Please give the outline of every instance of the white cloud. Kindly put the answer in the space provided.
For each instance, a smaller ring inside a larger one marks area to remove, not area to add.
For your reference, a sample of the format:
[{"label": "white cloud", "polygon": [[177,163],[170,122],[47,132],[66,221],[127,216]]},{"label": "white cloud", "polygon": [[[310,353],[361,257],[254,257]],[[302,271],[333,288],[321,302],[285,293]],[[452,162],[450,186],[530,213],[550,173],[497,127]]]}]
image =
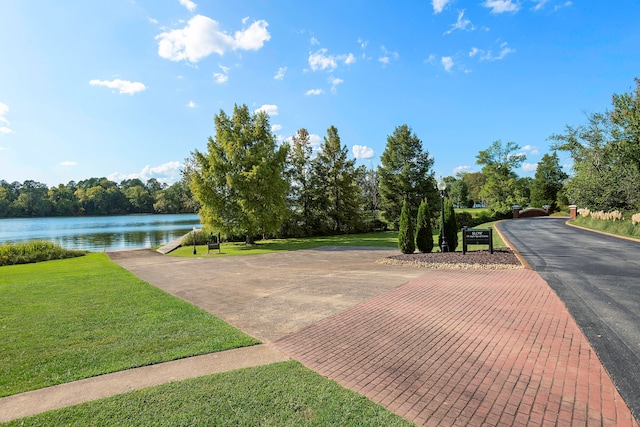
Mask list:
[{"label": "white cloud", "polygon": [[351,53],[350,52],[344,60],[344,62],[346,65],[350,65],[356,62],[356,57]]},{"label": "white cloud", "polygon": [[189,0],[179,0],[179,3],[186,8],[191,12],[193,12],[197,7],[197,6],[193,1]]},{"label": "white cloud", "polygon": [[61,164],[59,165],[67,167],[77,166],[77,162],[73,161],[64,161],[59,163]]},{"label": "white cloud", "polygon": [[445,70],[445,71],[450,72],[453,66],[454,66],[454,62],[452,58],[448,56],[447,57],[443,57],[441,58],[441,62]]},{"label": "white cloud", "polygon": [[526,152],[528,152],[527,151],[534,155],[539,155],[539,151],[538,147],[530,145],[526,145],[521,149]]},{"label": "white cloud", "polygon": [[280,124],[275,124],[271,126],[271,131],[273,132],[277,132],[281,130],[282,130],[283,126]]},{"label": "white cloud", "polygon": [[486,0],[483,4],[483,6],[492,9],[491,12],[495,14],[499,13],[512,12],[516,12],[520,10],[520,3],[513,3],[513,0]]},{"label": "white cloud", "polygon": [[222,73],[213,73],[213,76],[217,84],[223,84],[227,82],[229,78],[230,77],[226,74]]},{"label": "white cloud", "polygon": [[320,44],[319,40],[314,37],[312,37],[310,41],[310,44],[313,45],[320,45]]},{"label": "white cloud", "polygon": [[284,67],[280,67],[274,77],[274,79],[279,80],[283,80],[287,70],[287,68],[285,65]]},{"label": "white cloud", "polygon": [[434,14],[437,14],[443,11],[446,6],[450,1],[451,0],[432,0],[432,6],[434,10]]},{"label": "white cloud", "polygon": [[118,79],[113,80],[111,81],[94,79],[89,82],[90,85],[95,86],[100,86],[107,87],[113,89],[117,89],[119,92],[119,94],[127,94],[132,95],[139,92],[143,91],[147,88],[143,83],[139,82],[134,82]]},{"label": "white cloud", "polygon": [[357,145],[352,146],[352,151],[355,159],[369,159],[374,157],[375,153],[373,149],[369,147],[365,146]]},{"label": "white cloud", "polygon": [[119,182],[125,179],[131,179],[138,178],[146,181],[151,178],[155,178],[161,182],[171,184],[180,180],[181,178],[181,172],[182,164],[177,161],[171,161],[156,167],[146,166],[138,173],[127,174],[123,174],[119,172],[115,172],[107,177],[111,181]]},{"label": "white cloud", "polygon": [[498,55],[494,55],[492,50],[487,51],[473,47],[469,53],[469,57],[474,57],[479,55],[479,61],[495,61],[504,59],[508,55],[516,52],[516,50],[509,47],[506,42],[501,44],[500,51]]},{"label": "white cloud", "polygon": [[332,93],[336,93],[337,89],[337,85],[341,84],[345,81],[339,78],[330,77],[329,81],[331,84],[331,91]]},{"label": "white cloud", "polygon": [[369,41],[368,40],[366,41],[360,38],[357,41],[357,42],[363,50],[364,49],[368,46]]},{"label": "white cloud", "polygon": [[0,146],[0,151],[8,151],[11,149],[8,147],[4,147]]},{"label": "white cloud", "polygon": [[531,9],[535,11],[542,9],[549,0],[532,0],[537,4]]},{"label": "white cloud", "polygon": [[9,108],[8,105],[0,102],[0,124],[3,124],[7,126],[0,126],[0,134],[9,134],[13,133],[13,130],[9,128],[10,122],[6,119],[5,115],[9,112]]},{"label": "white cloud", "polygon": [[524,163],[522,167],[523,170],[527,172],[535,171],[537,168],[538,164],[536,163]]},{"label": "white cloud", "polygon": [[221,55],[231,50],[259,50],[271,37],[267,29],[268,23],[263,20],[256,21],[247,28],[241,31],[236,31],[232,36],[221,30],[218,22],[206,16],[196,15],[188,22],[184,28],[161,33],[155,39],[159,40],[158,53],[160,57],[174,61],[186,60],[193,63],[214,53]]},{"label": "white cloud", "polygon": [[458,17],[456,23],[451,26],[452,28],[443,34],[450,34],[456,30],[462,30],[462,31],[466,30],[471,31],[475,30],[475,26],[473,26],[470,20],[465,18],[464,17],[465,10],[458,11]]},{"label": "white cloud", "polygon": [[191,100],[191,102],[190,100],[187,106],[189,107],[187,108],[197,108],[198,106],[195,102]]},{"label": "white cloud", "polygon": [[327,48],[322,48],[314,53],[310,53],[308,60],[310,66],[313,71],[326,70],[332,71],[336,69],[340,62],[349,65],[355,62],[355,57],[352,53],[339,55],[327,55]]},{"label": "white cloud", "polygon": [[458,166],[453,169],[453,173],[456,174],[463,172],[469,172],[471,169],[471,167],[467,165],[460,165],[462,166]]},{"label": "white cloud", "polygon": [[278,107],[277,105],[269,104],[265,104],[258,108],[258,109],[254,110],[255,113],[264,112],[270,116],[275,116],[279,114],[278,111]]},{"label": "white cloud", "polygon": [[321,89],[310,89],[304,94],[309,96],[312,95],[320,95],[324,93],[325,92]]},{"label": "white cloud", "polygon": [[386,65],[387,64],[393,59],[393,60],[397,60],[399,58],[399,54],[397,52],[389,51],[385,46],[381,46],[382,54],[378,59],[378,61]]}]

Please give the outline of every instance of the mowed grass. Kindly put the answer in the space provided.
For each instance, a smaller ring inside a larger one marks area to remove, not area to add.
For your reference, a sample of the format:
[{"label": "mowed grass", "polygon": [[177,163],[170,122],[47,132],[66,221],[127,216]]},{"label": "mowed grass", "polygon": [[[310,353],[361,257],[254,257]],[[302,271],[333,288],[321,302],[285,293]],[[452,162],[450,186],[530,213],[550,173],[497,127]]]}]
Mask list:
[{"label": "mowed grass", "polygon": [[7,426],[80,425],[111,426],[139,426],[143,425],[166,426],[374,426],[409,426],[414,425],[354,392],[350,391],[293,361],[290,361],[191,379],[128,393],[101,400],[62,409],[8,423]]},{"label": "mowed grass", "polygon": [[191,304],[170,295],[139,279],[110,260],[105,254],[93,253],[84,257],[31,264],[0,267],[0,397],[116,371],[196,355],[256,344],[257,341]]},{"label": "mowed grass", "polygon": [[[243,256],[304,249],[311,249],[324,246],[345,246],[398,248],[397,231],[384,231],[367,233],[301,238],[259,240],[252,245],[247,245],[242,242],[228,242],[221,245],[220,252],[212,249],[207,255],[207,245],[196,245],[197,256]],[[185,246],[172,251],[169,255],[181,257],[193,257],[193,246]]]},{"label": "mowed grass", "polygon": [[[295,250],[310,249],[325,246],[382,247],[392,249],[398,249],[398,231],[385,231],[357,234],[302,238],[276,239],[260,240],[251,245],[247,245],[242,242],[227,242],[222,244],[220,250],[212,250],[208,253],[206,245],[196,245],[196,257],[240,256],[253,255]],[[494,248],[507,247],[495,230],[496,221],[480,224],[476,228],[493,228]],[[193,246],[184,246],[173,251],[167,255],[181,257],[193,257]],[[434,251],[439,251],[438,241],[439,235],[439,228],[434,233]],[[462,234],[461,230],[458,234],[458,245],[455,251],[462,251]],[[488,245],[481,246],[470,246],[468,250],[477,250],[488,249]]]}]

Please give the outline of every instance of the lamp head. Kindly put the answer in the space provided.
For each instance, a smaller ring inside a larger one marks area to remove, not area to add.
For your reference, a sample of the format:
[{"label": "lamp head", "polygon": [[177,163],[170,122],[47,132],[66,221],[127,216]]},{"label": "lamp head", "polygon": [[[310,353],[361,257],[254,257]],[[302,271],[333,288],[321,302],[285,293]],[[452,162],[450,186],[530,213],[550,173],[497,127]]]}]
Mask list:
[{"label": "lamp head", "polygon": [[447,183],[440,177],[440,179],[438,183],[437,182],[437,187],[439,191],[445,191],[447,187]]}]

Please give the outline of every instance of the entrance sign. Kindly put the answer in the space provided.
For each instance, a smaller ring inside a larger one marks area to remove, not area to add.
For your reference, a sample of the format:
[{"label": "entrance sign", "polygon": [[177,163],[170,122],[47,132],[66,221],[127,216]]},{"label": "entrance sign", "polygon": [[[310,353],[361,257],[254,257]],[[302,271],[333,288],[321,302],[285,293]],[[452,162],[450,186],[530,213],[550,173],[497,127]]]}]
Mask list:
[{"label": "entrance sign", "polygon": [[492,255],[493,253],[493,232],[492,228],[484,229],[480,229],[463,227],[462,231],[463,243],[463,254],[467,253],[467,245],[489,245],[489,250]]}]

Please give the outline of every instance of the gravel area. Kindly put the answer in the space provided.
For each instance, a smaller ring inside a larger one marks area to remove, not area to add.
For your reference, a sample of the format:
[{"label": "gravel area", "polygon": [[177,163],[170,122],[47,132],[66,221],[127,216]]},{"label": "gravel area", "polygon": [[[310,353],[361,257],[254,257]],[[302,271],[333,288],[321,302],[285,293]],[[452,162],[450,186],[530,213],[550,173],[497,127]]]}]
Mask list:
[{"label": "gravel area", "polygon": [[511,249],[507,248],[494,249],[493,254],[487,250],[471,251],[464,254],[461,252],[451,252],[443,253],[439,252],[404,254],[392,256],[376,261],[383,264],[423,268],[469,269],[518,269],[524,267]]}]

